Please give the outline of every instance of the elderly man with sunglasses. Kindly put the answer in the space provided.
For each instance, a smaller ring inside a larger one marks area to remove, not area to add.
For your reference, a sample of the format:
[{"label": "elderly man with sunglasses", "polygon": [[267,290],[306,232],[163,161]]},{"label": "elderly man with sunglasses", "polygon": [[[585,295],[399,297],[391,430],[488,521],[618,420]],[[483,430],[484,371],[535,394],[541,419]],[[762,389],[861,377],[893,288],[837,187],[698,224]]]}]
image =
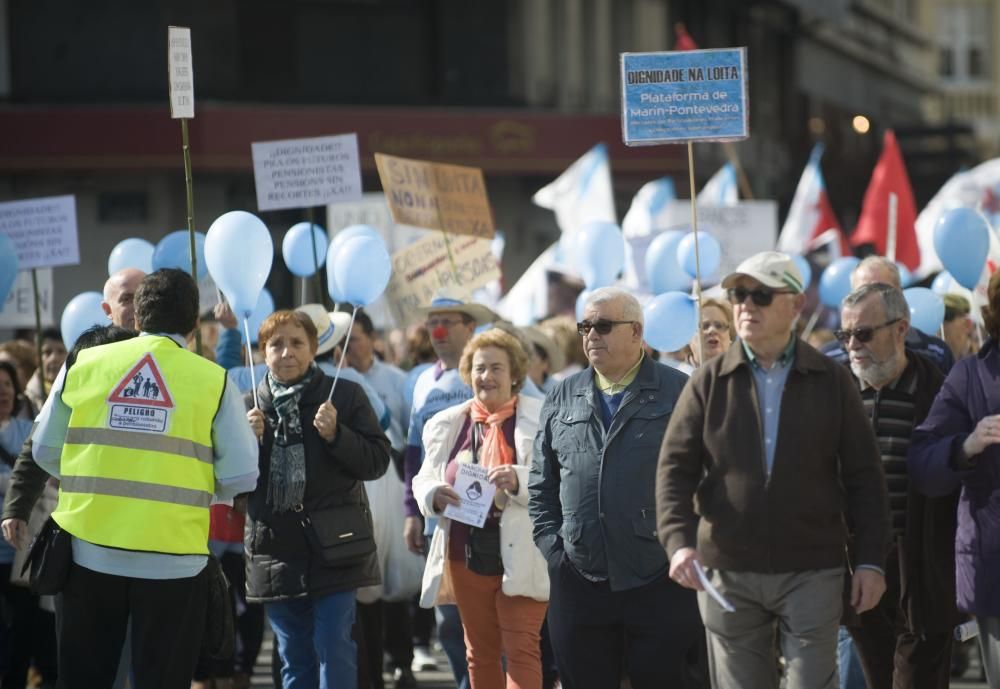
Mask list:
[{"label": "elderly man with sunglasses", "polygon": [[949,685],[953,628],[957,622],[954,545],[958,491],[936,498],[922,496],[908,478],[907,453],[913,431],[926,417],[945,377],[932,361],[906,348],[910,312],[901,290],[892,284],[868,283],[850,293],[841,304],[841,328],[834,333],[849,355],[849,363],[878,441],[888,489],[893,545],[886,563],[887,593],[873,610],[860,615],[845,615],[845,622],[853,637],[869,687],[913,687],[944,689]]},{"label": "elderly man with sunglasses", "polygon": [[[794,324],[804,304],[802,275],[788,255],[765,251],[748,259],[722,281],[733,307],[740,342],[696,371],[678,399],[661,450],[656,480],[659,536],[671,560],[670,575],[679,584],[699,591],[698,602],[707,632],[712,684],[716,688],[776,689],[779,683],[773,650],[778,627],[789,689],[834,689],[837,684],[837,638],[844,587],[845,512],[855,531],[857,564],[850,584],[850,603],[858,613],[873,608],[885,589],[883,570],[887,546],[888,517],[885,482],[876,441],[851,373],[794,336]],[[705,590],[710,585],[720,593],[731,611]]]},{"label": "elderly man with sunglasses", "polygon": [[563,688],[570,689],[618,687],[624,670],[635,689],[690,686],[686,680],[689,658],[696,657],[703,637],[694,594],[669,579],[667,557],[656,539],[654,480],[659,445],[686,376],[643,355],[643,313],[635,297],[619,288],[601,288],[589,295],[578,328],[590,367],[560,382],[547,396],[542,409],[529,483],[529,508],[534,528],[534,540],[549,563],[550,593],[548,625]]}]

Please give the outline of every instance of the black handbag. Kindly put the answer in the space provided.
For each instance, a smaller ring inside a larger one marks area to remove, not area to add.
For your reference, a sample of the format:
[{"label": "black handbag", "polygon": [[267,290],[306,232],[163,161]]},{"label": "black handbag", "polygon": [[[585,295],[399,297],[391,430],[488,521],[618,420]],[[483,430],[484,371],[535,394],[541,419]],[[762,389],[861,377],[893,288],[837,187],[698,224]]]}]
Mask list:
[{"label": "black handbag", "polygon": [[[472,572],[484,576],[502,576],[504,572],[501,554],[500,530],[498,524],[490,524],[487,528],[469,527],[468,539],[465,546],[465,562],[467,569]],[[478,463],[478,438],[479,424],[474,424],[472,431],[472,454],[474,463]]]},{"label": "black handbag", "polygon": [[207,580],[207,594],[206,617],[202,648],[203,652],[215,659],[222,660],[232,658],[235,651],[235,633],[234,606],[229,583],[217,558],[209,554],[205,573]]},{"label": "black handbag", "polygon": [[30,589],[35,593],[41,595],[53,595],[61,592],[65,586],[72,562],[72,536],[61,528],[53,518],[50,516],[30,545],[28,554],[21,571],[22,577],[27,571]]},{"label": "black handbag", "polygon": [[366,505],[355,502],[323,509],[299,513],[307,537],[314,552],[321,556],[326,565],[338,567],[359,564],[376,551],[371,514]]}]

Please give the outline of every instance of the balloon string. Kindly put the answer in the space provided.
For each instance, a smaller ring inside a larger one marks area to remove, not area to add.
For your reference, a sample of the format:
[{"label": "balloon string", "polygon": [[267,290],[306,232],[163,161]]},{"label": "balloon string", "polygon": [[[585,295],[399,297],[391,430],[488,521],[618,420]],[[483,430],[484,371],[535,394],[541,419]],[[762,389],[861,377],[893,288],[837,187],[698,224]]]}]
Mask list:
[{"label": "balloon string", "polygon": [[253,399],[255,408],[259,408],[257,393],[257,388],[254,371],[254,365],[252,353],[252,348],[249,330],[248,321],[249,315],[243,317],[244,330],[246,337],[246,344],[248,364],[251,379]]},{"label": "balloon string", "polygon": [[344,343],[341,356],[339,360],[336,372],[330,392],[328,401],[332,402],[333,393],[340,375],[346,356],[346,354],[350,337],[358,307],[355,306],[352,312],[351,317],[347,331],[343,341]]},{"label": "balloon string", "polygon": [[302,292],[301,303],[303,304],[307,303],[307,278],[303,277],[302,280]]}]

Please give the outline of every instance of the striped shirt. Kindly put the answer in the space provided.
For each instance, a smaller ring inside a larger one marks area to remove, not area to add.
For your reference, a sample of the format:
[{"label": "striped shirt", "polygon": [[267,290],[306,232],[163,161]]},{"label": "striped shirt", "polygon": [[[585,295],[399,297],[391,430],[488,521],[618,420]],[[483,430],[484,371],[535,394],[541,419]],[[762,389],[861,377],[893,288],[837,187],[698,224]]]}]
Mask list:
[{"label": "striped shirt", "polygon": [[907,468],[907,454],[914,425],[915,406],[914,399],[918,384],[918,374],[913,364],[909,362],[902,374],[892,383],[877,390],[859,381],[860,391],[866,411],[870,417],[880,450],[887,485],[891,521],[894,535],[901,536],[905,533],[908,495],[909,491]]}]

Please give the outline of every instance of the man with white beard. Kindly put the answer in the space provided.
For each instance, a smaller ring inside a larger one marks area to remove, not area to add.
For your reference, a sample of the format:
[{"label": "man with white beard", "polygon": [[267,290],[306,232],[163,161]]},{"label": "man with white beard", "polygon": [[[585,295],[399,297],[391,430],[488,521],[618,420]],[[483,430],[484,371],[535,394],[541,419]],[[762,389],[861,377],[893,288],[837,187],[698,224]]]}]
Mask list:
[{"label": "man with white beard", "polygon": [[905,347],[909,323],[909,309],[900,288],[886,283],[868,283],[854,290],[842,303],[841,328],[834,333],[845,349],[879,445],[888,490],[893,544],[886,562],[886,593],[875,608],[860,615],[845,614],[845,623],[853,637],[869,687],[948,687],[953,628],[956,623],[954,565],[954,540],[957,493],[941,498],[925,498],[913,488],[907,474],[907,453],[913,429],[923,421],[944,379],[936,364]]}]

